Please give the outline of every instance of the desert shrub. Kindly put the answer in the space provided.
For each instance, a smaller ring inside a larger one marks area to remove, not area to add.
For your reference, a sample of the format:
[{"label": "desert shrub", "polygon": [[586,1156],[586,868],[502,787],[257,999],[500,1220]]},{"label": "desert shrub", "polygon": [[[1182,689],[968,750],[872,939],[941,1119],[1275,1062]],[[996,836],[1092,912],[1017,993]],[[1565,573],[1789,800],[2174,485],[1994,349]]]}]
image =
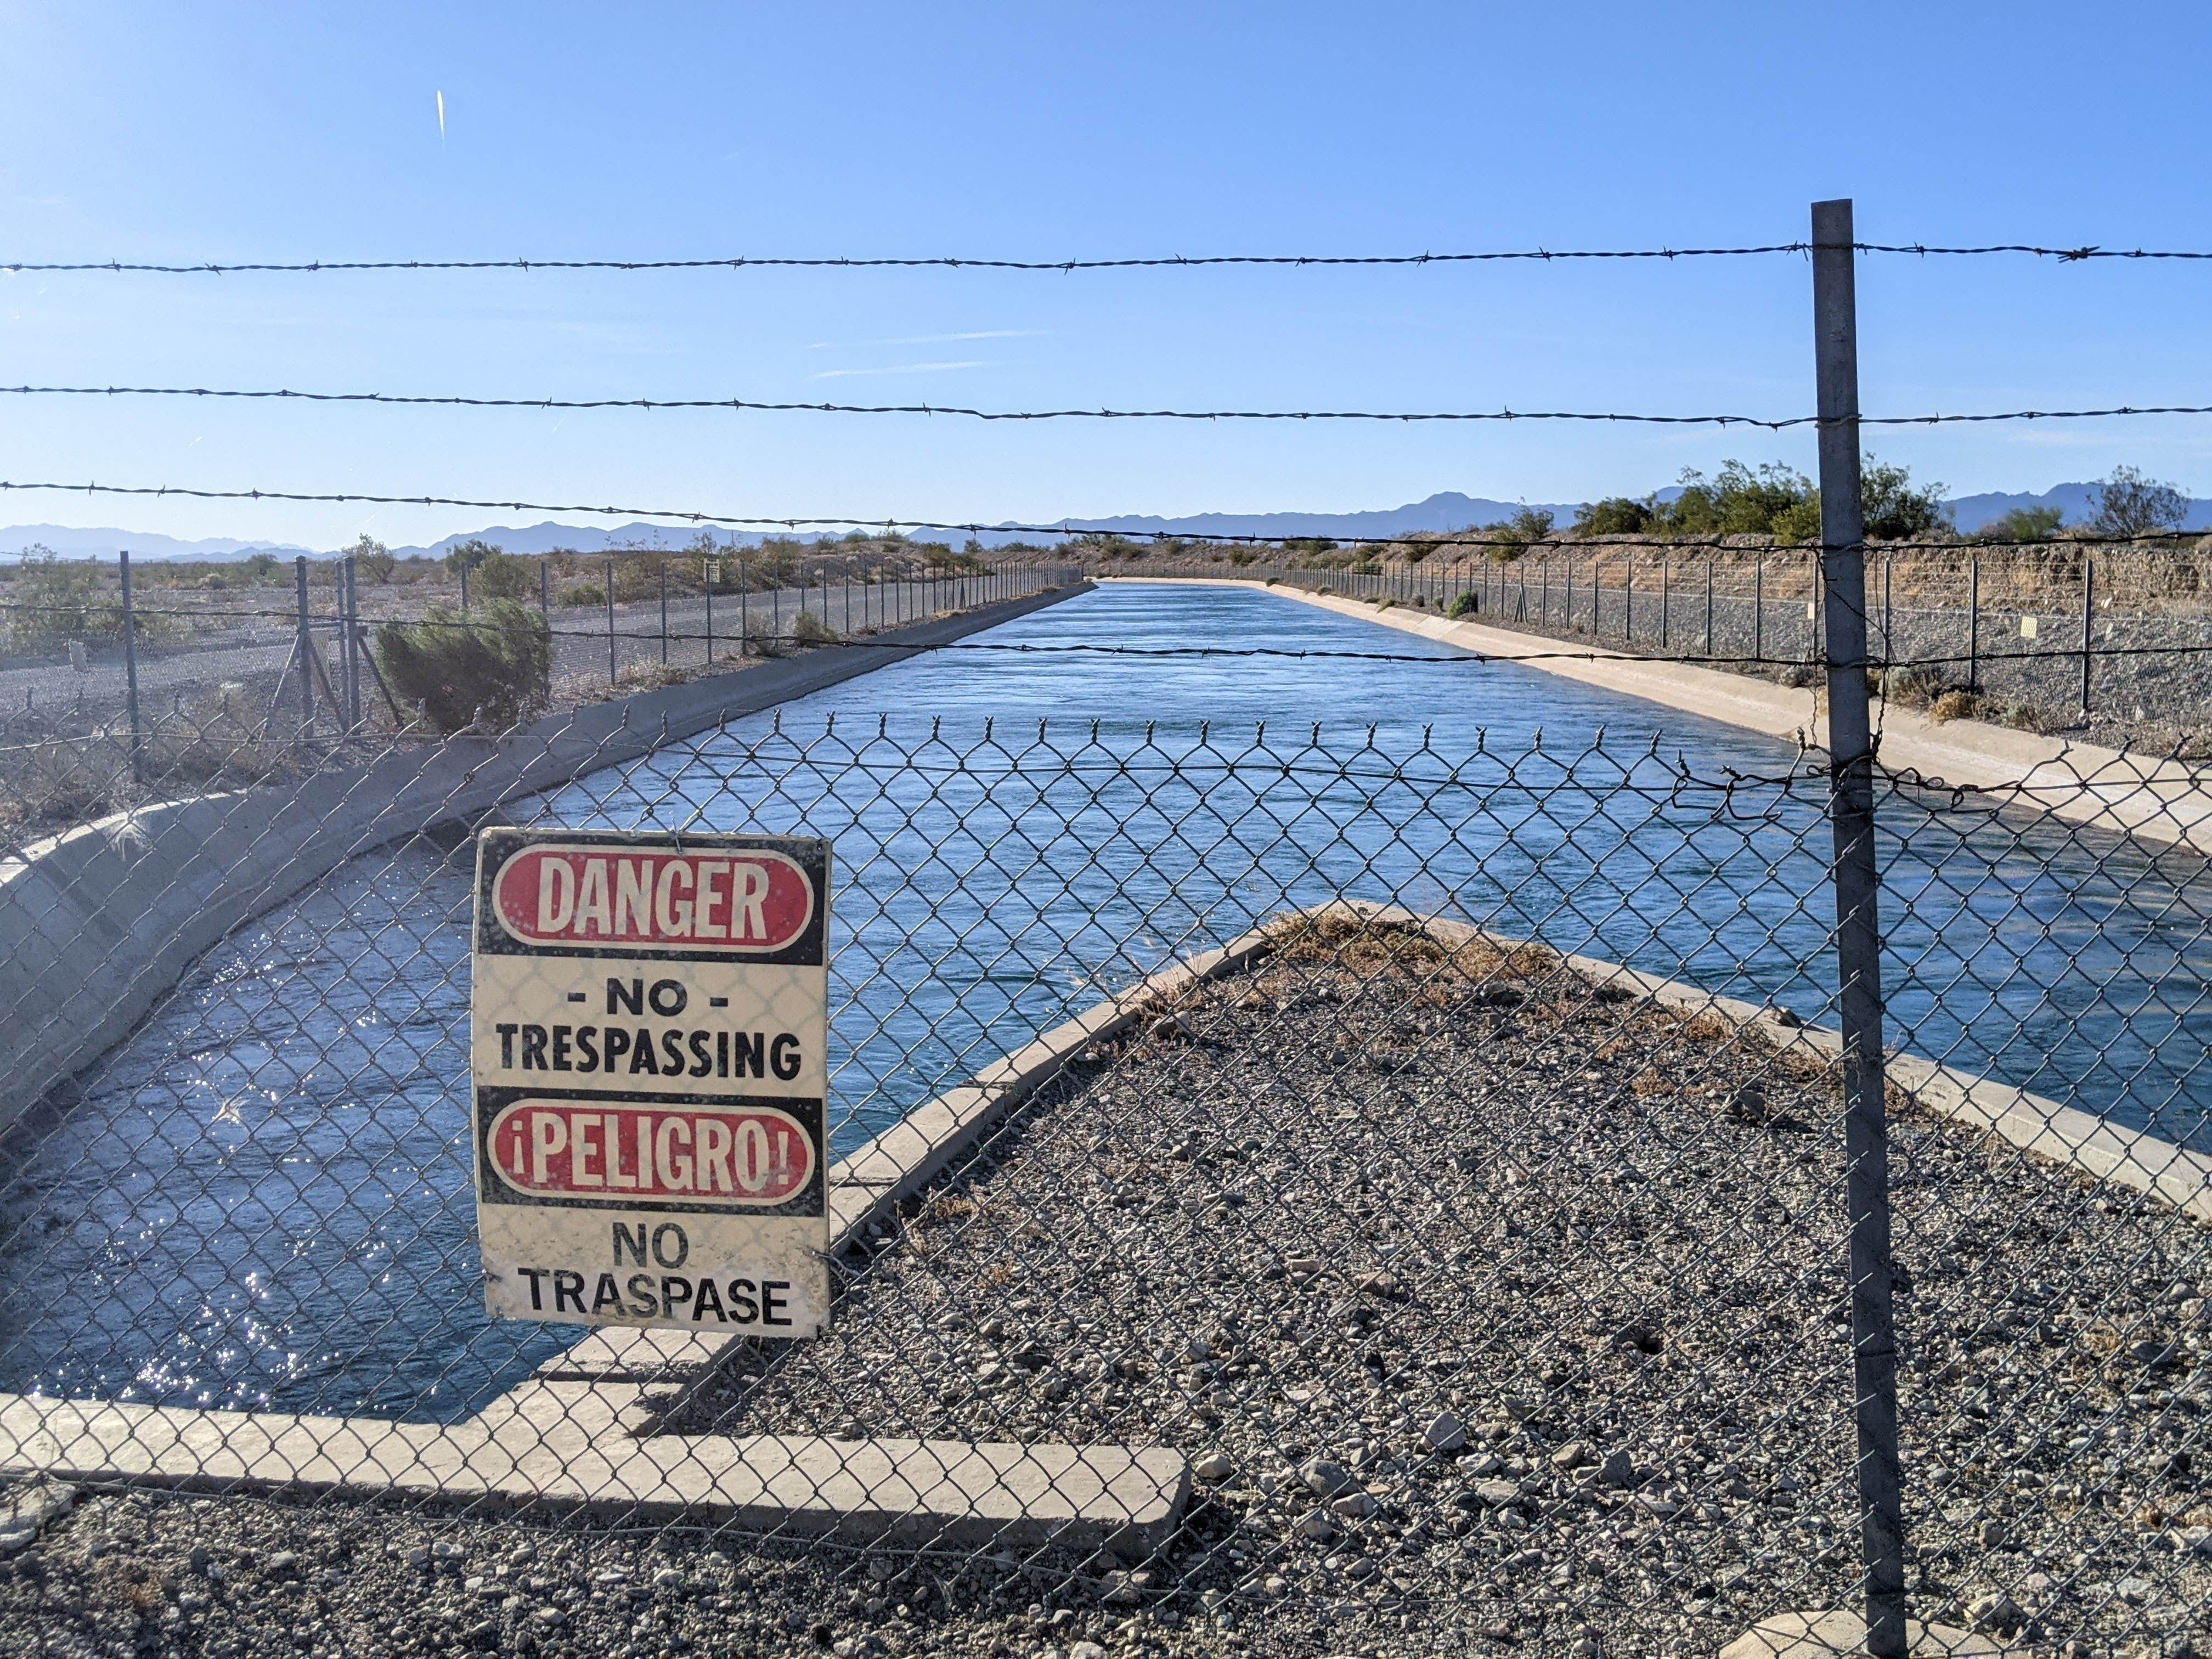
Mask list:
[{"label": "desert shrub", "polygon": [[[10,648],[21,653],[57,652],[70,641],[120,641],[124,629],[119,585],[110,580],[111,566],[97,561],[65,559],[39,544],[23,548],[10,588],[8,637]],[[135,617],[137,638],[142,644],[174,631],[170,618],[141,610]]]},{"label": "desert shrub", "polygon": [[1821,533],[1820,508],[1815,491],[1808,500],[1794,503],[1776,512],[1770,523],[1770,530],[1778,544],[1787,545],[1818,541]]},{"label": "desert shrub", "polygon": [[585,581],[566,583],[556,591],[555,603],[565,607],[600,606],[605,605],[606,591],[603,585]]},{"label": "desert shrub", "polygon": [[1255,551],[1240,549],[1229,551],[1225,556],[1231,563],[1239,567],[1247,566],[1255,562],[1259,556]]},{"label": "desert shrub", "polygon": [[1577,512],[1571,530],[1578,536],[1591,537],[1635,534],[1650,531],[1655,521],[1655,511],[1652,501],[1613,495],[1583,506]]},{"label": "desert shrub", "polygon": [[2014,508],[1982,526],[1976,534],[1981,540],[2000,542],[2028,542],[2046,540],[2057,536],[2063,522],[2063,509],[2052,506]]},{"label": "desert shrub", "polygon": [[1754,468],[1730,459],[1711,479],[1695,469],[1686,469],[1679,477],[1680,491],[1674,501],[1655,504],[1653,529],[1695,534],[1771,534],[1775,515],[1813,497],[1811,480],[1783,462],[1769,462]]},{"label": "desert shrub", "polygon": [[1488,556],[1495,562],[1509,562],[1522,556],[1531,545],[1550,537],[1554,523],[1553,515],[1545,511],[1523,506],[1508,519],[1489,527]]},{"label": "desert shrub", "polygon": [[802,611],[793,618],[789,629],[789,636],[794,642],[804,645],[835,643],[839,636],[808,611]]},{"label": "desert shrub", "polygon": [[1457,619],[1478,613],[1480,601],[1472,591],[1462,591],[1452,600],[1445,615],[1451,619]]},{"label": "desert shrub", "polygon": [[[1818,541],[1820,533],[1819,492],[1811,480],[1786,464],[1769,461],[1754,468],[1730,459],[1711,479],[1693,469],[1684,470],[1678,495],[1670,502],[1652,501],[1650,529],[1690,534],[1769,534],[1785,545]],[[1881,464],[1869,454],[1863,461],[1861,496],[1865,533],[1869,538],[1890,540],[1927,536],[1948,529],[1948,520],[1940,501],[1944,484],[1914,485],[1908,467]]]},{"label": "desert shrub", "polygon": [[357,574],[367,578],[377,585],[389,585],[398,562],[382,544],[363,532],[352,549],[347,550],[355,559]]},{"label": "desert shrub", "polygon": [[1958,719],[1967,718],[1975,713],[1979,701],[1973,693],[1961,689],[1955,689],[1944,692],[1935,699],[1929,709],[1929,717],[1933,722],[1942,723]]},{"label": "desert shrub", "polygon": [[[1861,496],[1864,534],[1869,538],[1892,540],[1925,537],[1950,529],[1949,514],[1940,500],[1948,486],[1937,482],[1921,486],[1913,485],[1909,467],[1879,463],[1869,453],[1862,463]],[[1817,494],[1812,534],[1808,539],[1818,539]]]},{"label": "desert shrub", "polygon": [[511,599],[494,599],[464,619],[455,609],[433,605],[422,623],[386,622],[376,630],[379,664],[397,696],[418,707],[438,730],[453,733],[479,721],[495,728],[514,725],[526,711],[543,706],[548,697],[552,653],[549,627],[539,614]]},{"label": "desert shrub", "polygon": [[2182,491],[2170,484],[2148,478],[2136,467],[2118,465],[2101,486],[2092,527],[2100,535],[2122,538],[2180,529],[2190,502]]},{"label": "desert shrub", "polygon": [[1349,574],[1368,575],[1381,574],[1383,567],[1377,560],[1362,558],[1354,561],[1346,568]]},{"label": "desert shrub", "polygon": [[471,577],[474,594],[487,599],[520,599],[532,594],[537,586],[537,568],[532,562],[495,550],[475,566]]},{"label": "desert shrub", "polygon": [[471,538],[453,548],[444,558],[447,570],[458,578],[464,570],[472,573],[490,558],[501,556],[501,550],[479,538]]}]

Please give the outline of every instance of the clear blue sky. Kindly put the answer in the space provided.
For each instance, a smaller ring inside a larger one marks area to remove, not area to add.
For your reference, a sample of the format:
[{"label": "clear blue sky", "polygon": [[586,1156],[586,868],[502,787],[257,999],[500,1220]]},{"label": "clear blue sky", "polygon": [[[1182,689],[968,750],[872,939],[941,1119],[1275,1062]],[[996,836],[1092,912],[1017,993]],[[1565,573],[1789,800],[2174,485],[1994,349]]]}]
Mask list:
[{"label": "clear blue sky", "polygon": [[[1023,257],[1729,244],[1802,238],[1811,198],[1852,195],[1866,239],[2212,247],[2212,186],[2202,100],[2212,47],[2201,6],[2107,4],[946,5],[89,6],[0,1],[0,259],[965,254]],[[1812,405],[1807,266],[1778,258],[1668,264],[1037,275],[895,272],[254,276],[0,276],[0,380],[1060,405],[1595,409],[1800,414]],[[948,418],[374,410],[0,398],[0,477],[667,503],[719,511],[953,518],[1388,507],[1441,489],[1541,501],[1650,489],[1729,455],[1810,463],[1809,437],[1559,427],[987,426]],[[2212,266],[1882,259],[1861,264],[1863,396],[1869,412],[2212,400]],[[2212,495],[2212,417],[1899,433],[1875,447],[1958,490],[2043,488],[2128,462]],[[0,524],[42,520],[337,544],[363,528],[399,543],[472,526],[482,514],[0,497]]]}]

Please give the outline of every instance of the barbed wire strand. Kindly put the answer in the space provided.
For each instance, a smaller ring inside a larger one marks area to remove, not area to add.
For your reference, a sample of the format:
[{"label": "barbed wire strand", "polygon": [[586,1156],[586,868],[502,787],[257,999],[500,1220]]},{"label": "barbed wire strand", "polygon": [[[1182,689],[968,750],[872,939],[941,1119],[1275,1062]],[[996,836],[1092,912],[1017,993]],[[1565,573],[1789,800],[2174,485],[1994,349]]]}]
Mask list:
[{"label": "barbed wire strand", "polygon": [[[414,259],[208,262],[178,264],[110,260],[5,262],[0,270],[24,274],[86,273],[189,275],[464,271],[611,271],[629,273],[668,270],[781,269],[934,269],[1065,273],[1095,270],[1219,267],[1402,267],[1494,263],[1620,262],[1809,254],[1810,242],[1790,241],[1736,246],[1598,250],[1528,249],[1390,254],[1172,255],[1044,259],[957,256],[734,256],[702,258]],[[1973,245],[1858,243],[1853,245],[1858,253],[1937,257],[2021,255],[2071,264],[2099,260],[2207,260],[2212,252],[2108,248],[2095,245],[2057,246],[2023,243]]]},{"label": "barbed wire strand", "polygon": [[[1613,411],[1515,410],[1383,411],[1332,410],[1273,410],[1072,408],[1031,410],[990,410],[970,406],[920,404],[872,405],[737,398],[532,398],[177,386],[0,386],[0,393],[19,396],[191,398],[408,406],[430,406],[575,411],[622,409],[644,410],[717,410],[740,412],[794,412],[882,416],[954,416],[996,422],[1030,422],[1062,420],[1156,420],[1199,422],[1224,421],[1412,423],[1506,422],[1525,421],[1676,426],[1745,427],[1778,432],[1824,423],[1814,415],[1771,418],[1735,414],[1670,415]],[[2212,405],[2161,405],[1838,417],[1857,426],[1910,426],[2212,414]]]}]

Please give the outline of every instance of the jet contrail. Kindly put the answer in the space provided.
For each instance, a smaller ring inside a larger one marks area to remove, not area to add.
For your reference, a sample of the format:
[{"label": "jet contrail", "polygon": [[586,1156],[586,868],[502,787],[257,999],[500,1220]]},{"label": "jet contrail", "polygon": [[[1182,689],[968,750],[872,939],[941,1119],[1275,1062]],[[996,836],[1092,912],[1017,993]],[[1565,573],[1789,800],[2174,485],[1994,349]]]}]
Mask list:
[{"label": "jet contrail", "polygon": [[441,141],[446,137],[446,114],[442,90],[439,90],[435,93],[438,122]]}]

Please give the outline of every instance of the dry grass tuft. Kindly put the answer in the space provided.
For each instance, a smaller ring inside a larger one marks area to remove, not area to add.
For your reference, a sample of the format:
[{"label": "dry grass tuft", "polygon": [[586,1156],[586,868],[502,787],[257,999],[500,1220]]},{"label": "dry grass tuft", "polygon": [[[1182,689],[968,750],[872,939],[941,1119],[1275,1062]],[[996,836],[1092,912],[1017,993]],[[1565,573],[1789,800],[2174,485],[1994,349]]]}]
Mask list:
[{"label": "dry grass tuft", "polygon": [[1268,928],[1268,939],[1280,961],[1321,964],[1360,975],[1397,974],[1428,981],[1449,975],[1471,982],[1534,979],[1558,970],[1560,958],[1546,946],[1523,944],[1508,945],[1480,935],[1456,945],[1447,945],[1418,923],[1395,918],[1373,917],[1344,908],[1287,918]]}]

